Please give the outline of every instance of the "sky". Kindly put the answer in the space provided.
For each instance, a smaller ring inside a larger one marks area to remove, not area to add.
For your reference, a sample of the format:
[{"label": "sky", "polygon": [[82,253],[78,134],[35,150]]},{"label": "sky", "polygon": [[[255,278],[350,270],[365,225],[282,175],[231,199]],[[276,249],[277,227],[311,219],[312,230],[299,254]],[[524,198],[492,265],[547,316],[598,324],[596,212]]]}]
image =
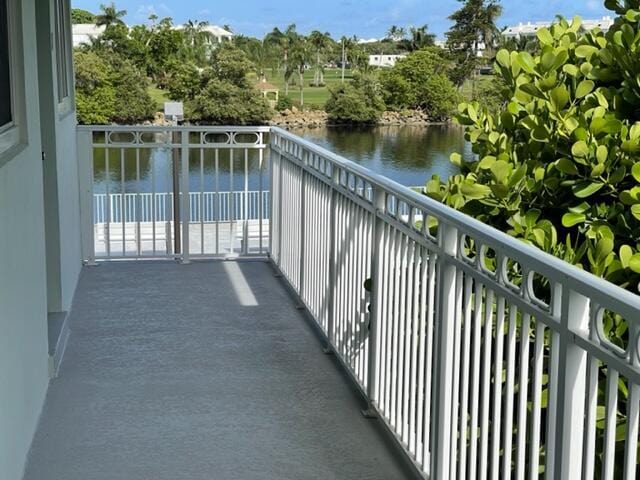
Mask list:
[{"label": "sky", "polygon": [[[150,14],[156,14],[159,18],[172,17],[175,23],[182,23],[189,19],[204,20],[217,25],[230,25],[235,33],[260,37],[277,26],[283,28],[294,22],[299,32],[307,33],[315,29],[331,33],[334,38],[345,35],[368,39],[383,37],[391,25],[403,26],[428,24],[430,31],[443,38],[450,25],[447,17],[461,5],[457,0],[242,0],[162,0],[158,2],[127,0],[116,0],[116,8],[128,11],[126,20],[128,24],[146,23]],[[530,21],[552,20],[557,13],[569,18],[579,14],[582,18],[599,18],[609,13],[603,6],[604,0],[502,0],[504,11],[498,23],[499,27]],[[112,0],[72,0],[72,6],[98,12],[100,3],[108,3]]]}]

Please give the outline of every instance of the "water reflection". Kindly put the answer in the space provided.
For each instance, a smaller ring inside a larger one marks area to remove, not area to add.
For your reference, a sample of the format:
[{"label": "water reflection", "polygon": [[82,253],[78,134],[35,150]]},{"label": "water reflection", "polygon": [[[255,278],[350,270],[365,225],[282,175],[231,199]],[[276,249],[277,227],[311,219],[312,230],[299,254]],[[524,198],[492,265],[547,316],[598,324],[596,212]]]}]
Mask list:
[{"label": "water reflection", "polygon": [[407,186],[421,185],[435,173],[445,178],[457,172],[457,168],[448,160],[452,152],[460,152],[466,160],[473,157],[470,147],[464,139],[462,129],[456,126],[382,126],[380,127],[346,128],[342,127],[334,128],[299,129],[294,132],[365,167]]},{"label": "water reflection", "polygon": [[[452,126],[431,126],[427,127],[409,126],[385,126],[383,127],[355,128],[351,127],[304,129],[293,130],[298,134],[365,167],[407,186],[421,185],[435,173],[445,178],[457,172],[457,168],[448,160],[452,152],[462,152],[465,159],[471,159],[473,155],[468,144],[464,141],[462,128]],[[104,193],[108,186],[110,193],[129,192],[162,192],[171,191],[172,179],[172,152],[164,147],[149,149],[108,149],[108,156],[105,148],[96,148],[94,155],[94,176],[96,184],[96,193]],[[236,151],[205,149],[194,148],[189,153],[190,187],[191,191],[242,190],[245,186],[245,170],[247,174],[246,182],[250,190],[259,190],[261,181],[264,189],[268,189],[269,174],[267,162],[263,160],[261,169],[259,151],[241,149]],[[268,152],[264,151],[264,159],[268,158]]]}]

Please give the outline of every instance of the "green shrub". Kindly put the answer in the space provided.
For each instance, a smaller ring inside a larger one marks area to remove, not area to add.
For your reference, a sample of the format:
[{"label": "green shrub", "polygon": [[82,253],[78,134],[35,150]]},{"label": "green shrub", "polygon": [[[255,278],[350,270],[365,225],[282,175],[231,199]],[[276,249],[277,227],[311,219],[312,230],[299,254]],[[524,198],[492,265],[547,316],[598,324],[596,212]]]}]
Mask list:
[{"label": "green shrub", "polygon": [[288,96],[282,95],[279,98],[275,108],[277,111],[281,112],[285,110],[290,109],[293,107],[293,102]]},{"label": "green shrub", "polygon": [[114,54],[106,54],[100,55],[91,51],[76,51],[74,55],[76,82],[76,105],[78,121],[82,124],[137,123],[152,118],[155,111],[155,104],[147,92],[148,81],[129,61]]},{"label": "green shrub", "polygon": [[370,86],[363,85],[359,83],[353,82],[341,85],[330,91],[331,94],[325,105],[325,111],[327,112],[329,120],[334,123],[342,123],[363,124],[374,123],[379,119],[385,108],[384,102],[378,93]]},{"label": "green shrub", "polygon": [[388,108],[395,110],[412,109],[420,109],[426,111],[433,121],[444,121],[450,118],[455,111],[460,98],[457,88],[449,79],[447,75],[450,65],[439,50],[432,48],[426,48],[412,53],[405,58],[397,62],[393,68],[381,72],[380,78],[384,100]]},{"label": "green shrub", "polygon": [[428,194],[608,280],[637,292],[640,278],[640,124],[636,123],[640,92],[637,82],[631,81],[633,72],[640,72],[640,40],[638,24],[640,13],[630,12],[606,35],[599,31],[582,34],[580,20],[562,21],[550,29],[542,29],[537,33],[542,49],[534,56],[526,52],[499,51],[495,67],[496,73],[505,82],[505,110],[494,113],[477,103],[461,104],[458,120],[466,129],[466,137],[473,145],[478,161],[462,164],[460,154],[454,154],[451,159],[460,166],[462,172],[442,184],[436,177],[426,185]]}]

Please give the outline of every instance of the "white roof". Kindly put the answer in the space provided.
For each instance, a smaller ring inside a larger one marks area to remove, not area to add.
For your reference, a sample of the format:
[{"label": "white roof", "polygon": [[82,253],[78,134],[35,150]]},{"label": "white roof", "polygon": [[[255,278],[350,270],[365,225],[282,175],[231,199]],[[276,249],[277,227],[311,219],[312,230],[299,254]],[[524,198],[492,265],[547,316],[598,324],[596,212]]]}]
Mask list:
[{"label": "white roof", "polygon": [[[209,32],[212,36],[219,37],[227,37],[229,38],[234,36],[233,33],[219,26],[215,25],[206,25],[202,27],[203,31]],[[176,27],[176,29],[184,29],[186,25],[181,25]]]},{"label": "white roof", "polygon": [[[525,35],[523,36],[534,35],[540,29],[549,27],[556,21],[543,21],[541,22],[534,22],[520,23],[517,25],[509,26],[503,31],[503,35],[508,36],[516,36]],[[610,29],[614,22],[612,18],[608,16],[606,16],[599,19],[591,19],[583,20],[582,23],[583,27],[587,30],[592,30],[596,28],[599,28],[605,32]]]}]

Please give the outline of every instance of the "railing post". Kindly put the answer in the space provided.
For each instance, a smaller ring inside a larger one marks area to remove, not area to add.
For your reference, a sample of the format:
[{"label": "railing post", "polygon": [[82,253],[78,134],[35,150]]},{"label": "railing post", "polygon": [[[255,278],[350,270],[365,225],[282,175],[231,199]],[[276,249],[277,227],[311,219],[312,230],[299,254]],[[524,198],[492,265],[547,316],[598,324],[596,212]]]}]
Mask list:
[{"label": "railing post", "polygon": [[437,277],[436,281],[437,295],[437,303],[435,323],[436,327],[437,343],[435,371],[436,375],[436,399],[433,417],[436,423],[435,434],[431,464],[432,478],[439,480],[451,480],[451,452],[453,429],[452,406],[454,400],[453,395],[454,345],[456,314],[456,281],[457,271],[455,265],[449,259],[457,255],[459,238],[457,229],[452,226],[442,222],[439,229],[439,245],[442,252],[437,259]]},{"label": "railing post", "polygon": [[372,196],[374,209],[373,226],[373,231],[370,274],[371,293],[370,298],[371,311],[369,317],[369,329],[368,342],[369,348],[368,365],[367,392],[369,407],[363,414],[369,418],[377,416],[375,408],[378,398],[378,386],[377,382],[378,372],[378,338],[383,292],[381,288],[382,254],[381,249],[384,237],[384,221],[379,215],[385,212],[386,204],[386,194],[382,188],[373,186]]},{"label": "railing post", "polygon": [[86,265],[95,266],[94,212],[93,143],[93,133],[89,130],[82,130],[76,131],[76,139],[79,182],[79,197],[82,255],[82,259]]},{"label": "railing post", "polygon": [[190,264],[189,252],[190,254],[189,243],[190,211],[189,176],[189,150],[188,146],[189,140],[189,131],[184,128],[181,132],[181,184],[181,200],[182,234],[182,264]]},{"label": "railing post", "polygon": [[331,346],[335,344],[335,291],[337,284],[336,259],[337,254],[336,249],[337,240],[336,235],[336,212],[338,192],[336,188],[340,180],[340,169],[334,164],[332,164],[332,175],[329,211],[330,211],[329,232],[330,243],[329,262],[329,287],[327,303],[328,305],[327,331],[328,344],[324,349],[324,353],[332,353]]},{"label": "railing post", "polygon": [[306,202],[305,198],[306,182],[306,169],[308,158],[303,149],[300,156],[301,164],[300,171],[301,171],[300,192],[300,249],[299,272],[299,294],[301,306],[305,304],[304,294],[305,268],[305,259],[306,251],[305,247],[306,233]]},{"label": "railing post", "polygon": [[[278,187],[278,223],[277,227],[278,249],[278,260],[277,264],[281,272],[282,270],[282,247],[283,243],[282,239],[283,209],[283,161],[285,157],[279,152],[279,169],[278,176],[279,174]],[[282,144],[278,147],[282,149]]]},{"label": "railing post", "polygon": [[560,315],[561,327],[558,337],[560,343],[551,346],[559,356],[557,379],[550,378],[550,389],[556,389],[556,405],[549,403],[549,423],[553,422],[555,430],[554,448],[547,448],[547,479],[565,479],[570,480],[582,478],[585,401],[587,394],[587,352],[573,342],[574,332],[581,332],[587,335],[590,316],[590,299],[571,290],[566,284],[561,288],[555,288],[552,304],[555,312]]}]

